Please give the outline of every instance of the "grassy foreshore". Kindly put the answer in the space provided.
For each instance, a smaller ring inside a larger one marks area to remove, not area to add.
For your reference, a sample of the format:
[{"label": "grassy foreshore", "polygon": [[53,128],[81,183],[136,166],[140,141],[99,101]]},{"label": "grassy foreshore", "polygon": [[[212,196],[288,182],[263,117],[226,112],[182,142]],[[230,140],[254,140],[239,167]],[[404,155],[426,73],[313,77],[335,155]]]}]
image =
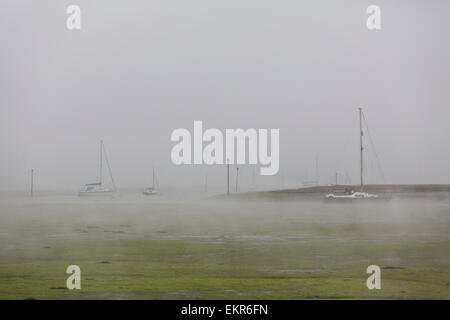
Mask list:
[{"label": "grassy foreshore", "polygon": [[[208,201],[180,203],[153,203],[151,199],[136,203],[100,201],[66,203],[67,201],[11,203],[0,203],[0,299],[7,299],[131,299],[326,299],[330,298],[345,299],[419,299],[450,299],[450,195],[441,199],[434,198],[395,200],[379,205],[328,205],[307,196],[301,201]],[[370,291],[366,287],[366,267],[373,263],[382,267],[382,289]],[[70,290],[65,289],[67,265],[78,264],[82,272],[82,290]]]}]

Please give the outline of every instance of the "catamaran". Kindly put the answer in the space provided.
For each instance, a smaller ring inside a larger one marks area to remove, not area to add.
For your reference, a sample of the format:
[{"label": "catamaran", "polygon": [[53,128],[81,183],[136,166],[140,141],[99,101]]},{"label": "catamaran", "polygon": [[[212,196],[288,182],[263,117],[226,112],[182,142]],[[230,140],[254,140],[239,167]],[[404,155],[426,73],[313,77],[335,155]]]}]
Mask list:
[{"label": "catamaran", "polygon": [[341,200],[348,201],[370,199],[372,200],[379,199],[379,196],[375,194],[370,194],[366,192],[363,192],[363,149],[364,151],[363,143],[363,139],[362,116],[362,108],[358,108],[359,112],[360,128],[360,190],[362,191],[356,192],[348,187],[343,194],[338,194],[330,193],[325,196],[327,200]]},{"label": "catamaran", "polygon": [[144,194],[142,195],[154,195],[158,193],[157,189],[155,187],[155,171],[153,167],[152,187],[149,187],[143,190],[145,191],[141,192]]},{"label": "catamaran", "polygon": [[[112,173],[107,156],[102,139],[100,142],[100,159],[99,178],[99,182],[86,184],[79,190],[78,194],[79,196],[98,195],[108,195],[113,194],[116,190]],[[113,187],[111,188],[107,188],[103,187],[102,182],[103,154],[104,154],[106,162]]]}]

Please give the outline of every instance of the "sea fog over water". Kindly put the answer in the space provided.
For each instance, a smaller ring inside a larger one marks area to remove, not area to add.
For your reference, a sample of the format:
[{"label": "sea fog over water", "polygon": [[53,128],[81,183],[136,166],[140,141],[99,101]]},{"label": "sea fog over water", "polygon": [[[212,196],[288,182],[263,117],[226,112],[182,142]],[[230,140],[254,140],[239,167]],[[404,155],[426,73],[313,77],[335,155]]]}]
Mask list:
[{"label": "sea fog over water", "polygon": [[[358,203],[325,203],[325,192],[310,194],[265,191],[317,186],[316,190],[333,189],[333,185],[386,184],[441,184],[444,191],[450,182],[450,44],[448,40],[450,0],[377,1],[381,9],[381,30],[367,29],[367,8],[374,1],[174,0],[77,0],[82,20],[80,30],[67,30],[67,1],[2,0],[0,6],[0,203],[0,299],[89,299],[93,298],[198,299],[334,299],[424,299],[450,299],[450,192],[387,193],[390,201]],[[194,121],[202,121],[204,129],[279,129],[279,172],[269,176],[260,175],[261,164],[230,165],[228,198],[226,165],[175,165],[170,153],[175,144],[170,138],[174,130],[182,128],[193,134]],[[66,290],[66,267],[75,264],[83,270],[83,290]],[[381,266],[384,290],[368,290],[366,268],[370,265]],[[109,196],[78,196],[79,187],[100,182],[103,188],[118,189]],[[146,196],[141,193],[148,187],[155,186],[159,194]]]},{"label": "sea fog over water", "polygon": [[[450,193],[444,192],[395,194],[390,201],[375,203],[326,203],[322,194],[281,196],[258,194],[248,197],[232,194],[228,199],[220,192],[162,190],[157,196],[143,196],[138,189],[119,193],[112,197],[80,197],[73,193],[43,193],[32,197],[22,194],[0,196],[0,272],[5,280],[0,282],[0,298],[130,299],[139,298],[159,299],[212,298],[236,299],[244,297],[265,299],[338,298],[428,298],[445,299],[450,297],[449,283],[450,247]],[[83,289],[74,293],[69,290],[54,290],[64,286],[65,268],[70,264],[78,264],[83,270]],[[377,294],[366,289],[366,268],[374,263],[383,269],[383,289]]]},{"label": "sea fog over water", "polygon": [[[94,217],[100,221],[103,217],[107,221],[110,213],[120,214],[125,219],[132,217],[138,212],[144,216],[157,213],[160,209],[166,207],[169,218],[174,213],[171,209],[187,218],[191,215],[210,213],[213,220],[215,214],[224,215],[238,219],[248,217],[258,218],[266,216],[276,218],[288,214],[296,215],[299,220],[313,220],[317,222],[338,222],[347,223],[351,218],[356,223],[368,221],[375,223],[419,223],[425,221],[430,223],[441,222],[449,223],[450,215],[450,192],[429,192],[395,193],[389,201],[360,203],[332,203],[326,202],[323,194],[292,194],[286,195],[261,192],[239,193],[231,193],[229,199],[220,189],[206,192],[198,190],[172,189],[160,190],[159,194],[148,196],[141,194],[140,189],[128,189],[111,195],[103,196],[80,196],[72,192],[42,192],[32,197],[19,193],[4,193],[0,195],[0,203],[2,207],[2,216],[14,217],[15,213],[19,214],[22,208],[29,208],[24,211],[38,219],[42,213],[58,216],[58,219],[64,219],[64,212],[69,209],[74,214],[79,214],[81,218]],[[89,208],[89,215],[86,215],[83,208]],[[61,206],[65,209],[58,215]],[[32,214],[33,208],[37,210],[36,214]]]}]

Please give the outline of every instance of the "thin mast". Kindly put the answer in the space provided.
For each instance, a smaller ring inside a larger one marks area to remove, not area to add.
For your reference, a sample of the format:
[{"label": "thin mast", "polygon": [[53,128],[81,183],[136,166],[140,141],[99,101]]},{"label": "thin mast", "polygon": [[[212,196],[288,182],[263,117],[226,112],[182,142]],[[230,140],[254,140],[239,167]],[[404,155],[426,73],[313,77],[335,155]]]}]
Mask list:
[{"label": "thin mast", "polygon": [[31,197],[33,197],[34,185],[34,169],[31,169],[31,188],[30,193]]},{"label": "thin mast", "polygon": [[254,188],[256,187],[255,180],[255,172],[253,167],[252,170],[252,187]]},{"label": "thin mast", "polygon": [[359,109],[360,127],[360,181],[361,189],[363,186],[363,146],[363,139],[362,120],[362,108],[357,108]]},{"label": "thin mast", "polygon": [[316,153],[315,162],[315,183],[317,187],[319,184],[319,173],[318,156]]},{"label": "thin mast", "polygon": [[228,197],[230,193],[229,186],[229,162],[227,159],[227,195]]},{"label": "thin mast", "polygon": [[152,187],[154,190],[155,186],[155,177],[154,166],[152,169]]},{"label": "thin mast", "polygon": [[103,140],[100,140],[100,178],[99,180],[101,186],[102,183],[102,162],[103,146]]},{"label": "thin mast", "polygon": [[236,170],[236,182],[235,191],[237,194],[238,190],[238,183],[239,171],[239,167],[237,167]]}]

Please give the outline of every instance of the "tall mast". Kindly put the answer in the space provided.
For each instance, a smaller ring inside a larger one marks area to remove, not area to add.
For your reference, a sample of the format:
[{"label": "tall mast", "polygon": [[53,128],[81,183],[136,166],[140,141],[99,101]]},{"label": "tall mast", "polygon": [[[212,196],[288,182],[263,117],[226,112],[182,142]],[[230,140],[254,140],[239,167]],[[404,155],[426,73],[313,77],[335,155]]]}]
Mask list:
[{"label": "tall mast", "polygon": [[236,170],[236,181],[235,192],[238,192],[238,183],[239,171],[239,167],[237,167]]},{"label": "tall mast", "polygon": [[103,140],[100,140],[100,178],[99,180],[101,186],[102,183],[102,161],[103,145]]},{"label": "tall mast", "polygon": [[227,159],[227,195],[228,197],[230,193],[229,188],[229,162]]},{"label": "tall mast", "polygon": [[363,186],[363,146],[363,139],[362,120],[362,108],[358,108],[359,110],[360,129],[360,181],[361,189]]},{"label": "tall mast", "polygon": [[252,188],[256,188],[255,177],[255,171],[253,167],[252,172]]},{"label": "tall mast", "polygon": [[319,184],[319,167],[318,163],[319,159],[318,160],[318,156],[316,153],[315,162],[315,183],[317,187]]},{"label": "tall mast", "polygon": [[152,169],[152,187],[154,190],[155,186],[155,175],[154,166]]},{"label": "tall mast", "polygon": [[33,197],[34,185],[34,169],[31,169],[31,188],[30,193],[31,197]]}]

